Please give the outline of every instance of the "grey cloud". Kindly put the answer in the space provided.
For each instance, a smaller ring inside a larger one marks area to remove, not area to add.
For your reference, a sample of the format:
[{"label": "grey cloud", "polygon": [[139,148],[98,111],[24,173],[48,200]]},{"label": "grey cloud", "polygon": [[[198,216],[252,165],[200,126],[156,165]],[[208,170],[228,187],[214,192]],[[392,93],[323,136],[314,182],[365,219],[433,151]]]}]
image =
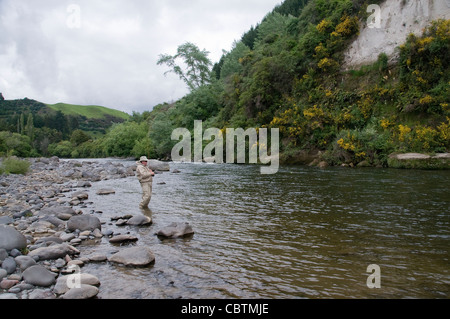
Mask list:
[{"label": "grey cloud", "polygon": [[[199,0],[187,1],[173,0],[155,1],[141,0],[127,1],[121,0],[103,1],[81,0],[69,2],[52,0],[30,1],[0,0],[0,63],[0,84],[0,90],[6,98],[22,98],[26,96],[48,103],[98,104],[130,112],[147,110],[159,103],[178,99],[187,93],[184,83],[172,75],[164,76],[165,68],[156,64],[159,53],[175,53],[178,45],[190,41],[211,52],[210,57],[216,63],[224,50],[229,50],[234,40],[239,39],[243,33],[262,19],[279,1],[273,0],[230,0],[225,2],[217,0]],[[80,8],[81,28],[72,28],[67,24],[72,14],[66,10],[71,3],[76,3]]]}]

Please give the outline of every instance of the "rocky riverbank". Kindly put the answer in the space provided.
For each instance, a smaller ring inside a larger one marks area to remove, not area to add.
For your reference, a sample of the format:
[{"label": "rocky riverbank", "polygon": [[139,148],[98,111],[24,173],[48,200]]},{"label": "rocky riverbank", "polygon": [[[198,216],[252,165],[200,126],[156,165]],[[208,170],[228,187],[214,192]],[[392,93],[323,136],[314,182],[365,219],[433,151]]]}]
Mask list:
[{"label": "rocky riverbank", "polygon": [[[155,262],[155,258],[149,248],[136,245],[126,248],[121,247],[111,256],[102,255],[84,256],[79,248],[87,241],[98,244],[106,237],[110,243],[136,242],[137,238],[129,234],[114,233],[107,225],[121,225],[146,226],[152,223],[151,218],[143,215],[127,215],[107,219],[101,218],[102,212],[86,211],[86,202],[90,199],[88,190],[97,180],[118,179],[134,176],[136,167],[133,161],[121,163],[115,162],[100,163],[93,161],[60,160],[56,157],[29,160],[31,164],[29,173],[25,175],[0,175],[0,299],[83,299],[95,297],[101,288],[100,280],[91,274],[83,273],[82,265],[92,262],[105,262],[116,263],[134,267],[148,266]],[[169,171],[169,164],[155,162],[153,168],[159,171]],[[107,196],[115,190],[103,189],[96,194]]]}]

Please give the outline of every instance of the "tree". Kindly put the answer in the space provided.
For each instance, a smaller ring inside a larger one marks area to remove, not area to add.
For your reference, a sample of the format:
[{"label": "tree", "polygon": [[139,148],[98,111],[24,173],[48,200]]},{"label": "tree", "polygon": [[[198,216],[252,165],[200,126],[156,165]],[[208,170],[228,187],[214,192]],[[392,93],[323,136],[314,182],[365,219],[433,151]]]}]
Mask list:
[{"label": "tree", "polygon": [[[164,73],[166,74],[172,72],[178,75],[187,85],[191,91],[192,91],[206,84],[210,83],[211,77],[211,72],[210,68],[212,64],[208,57],[209,52],[205,50],[201,50],[195,45],[189,42],[178,46],[177,54],[173,56],[166,54],[160,55],[157,64],[161,65],[165,64],[172,69]],[[180,66],[177,62],[180,58],[181,59],[185,67]]]},{"label": "tree", "polygon": [[83,131],[79,129],[78,129],[74,131],[73,132],[71,136],[70,141],[70,142],[76,146],[78,146],[90,140],[91,139],[90,136]]},{"label": "tree", "polygon": [[29,140],[34,141],[34,128],[33,117],[32,113],[29,113],[26,126],[25,127],[26,135],[31,139]]},{"label": "tree", "polygon": [[236,42],[232,45],[234,46],[231,52],[226,55],[223,59],[223,63],[221,69],[220,78],[224,79],[233,74],[242,71],[242,65],[239,60],[251,51],[241,40],[240,42]]}]

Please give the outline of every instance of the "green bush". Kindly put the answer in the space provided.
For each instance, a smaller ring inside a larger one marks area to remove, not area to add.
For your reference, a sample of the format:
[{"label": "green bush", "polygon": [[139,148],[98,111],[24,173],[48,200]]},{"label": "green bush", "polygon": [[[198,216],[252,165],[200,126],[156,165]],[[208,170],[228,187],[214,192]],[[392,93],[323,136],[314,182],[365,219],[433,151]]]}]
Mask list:
[{"label": "green bush", "polygon": [[3,174],[20,174],[24,175],[29,171],[30,163],[27,161],[18,159],[18,158],[13,157],[9,157],[9,158],[4,159],[0,167],[0,173]]}]

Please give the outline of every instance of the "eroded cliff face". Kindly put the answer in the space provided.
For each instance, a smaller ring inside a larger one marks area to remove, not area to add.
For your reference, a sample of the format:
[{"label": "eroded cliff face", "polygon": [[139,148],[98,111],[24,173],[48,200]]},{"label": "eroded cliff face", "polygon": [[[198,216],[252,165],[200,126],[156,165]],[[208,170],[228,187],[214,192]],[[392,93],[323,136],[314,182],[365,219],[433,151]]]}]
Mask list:
[{"label": "eroded cliff face", "polygon": [[450,18],[450,0],[387,0],[380,5],[380,9],[379,20],[374,22],[380,22],[376,27],[369,28],[365,20],[360,27],[360,34],[356,40],[351,44],[345,55],[344,69],[354,69],[360,66],[372,63],[376,61],[380,53],[386,53],[393,61],[397,56],[396,48],[405,42],[410,33],[421,35],[425,27],[433,20]]}]

